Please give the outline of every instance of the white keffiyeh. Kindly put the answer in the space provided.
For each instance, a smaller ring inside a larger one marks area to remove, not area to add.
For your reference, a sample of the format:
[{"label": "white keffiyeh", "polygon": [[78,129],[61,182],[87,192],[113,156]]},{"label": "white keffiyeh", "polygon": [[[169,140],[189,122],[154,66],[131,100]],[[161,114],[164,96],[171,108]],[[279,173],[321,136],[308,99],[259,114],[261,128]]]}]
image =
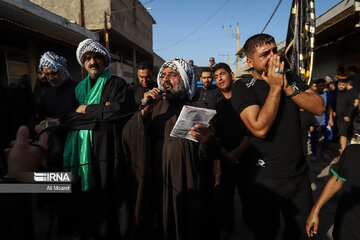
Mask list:
[{"label": "white keffiyeh", "polygon": [[84,54],[88,52],[92,52],[101,54],[104,58],[105,67],[105,71],[109,69],[111,64],[111,57],[109,53],[106,48],[97,41],[95,40],[90,39],[86,39],[79,43],[76,53],[77,60],[82,67],[84,67]]},{"label": "white keffiyeh", "polygon": [[161,88],[161,76],[164,69],[168,67],[173,69],[179,73],[183,81],[185,88],[189,95],[189,98],[191,101],[195,92],[195,86],[196,82],[193,67],[185,60],[180,58],[176,58],[165,62],[160,69],[157,78],[158,87]]},{"label": "white keffiyeh", "polygon": [[67,68],[67,61],[64,57],[60,56],[55,53],[51,51],[47,51],[41,56],[39,65],[39,69],[41,69],[45,67],[50,68],[54,71],[52,72],[62,72],[69,78],[71,78]]}]

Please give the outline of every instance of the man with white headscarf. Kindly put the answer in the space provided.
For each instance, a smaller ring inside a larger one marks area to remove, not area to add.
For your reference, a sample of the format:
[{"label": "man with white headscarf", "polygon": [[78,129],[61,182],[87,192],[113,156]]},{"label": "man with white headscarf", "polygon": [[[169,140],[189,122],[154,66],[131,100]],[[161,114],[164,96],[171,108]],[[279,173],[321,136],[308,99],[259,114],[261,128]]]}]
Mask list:
[{"label": "man with white headscarf", "polygon": [[[38,124],[42,121],[61,122],[68,113],[75,110],[78,104],[74,93],[76,85],[72,80],[67,67],[67,61],[64,57],[60,56],[53,52],[47,51],[41,56],[38,68],[50,86],[45,89],[43,95],[39,99],[37,111],[35,113],[35,123]],[[67,131],[62,130],[53,130],[53,131],[49,139],[49,147],[47,157],[47,164],[48,170],[55,171],[60,171],[62,168],[63,157],[62,156],[65,143],[67,136]]]},{"label": "man with white headscarf", "polygon": [[[125,122],[124,118],[118,118],[122,115],[128,113],[129,108],[127,91],[129,86],[124,80],[111,74],[108,70],[111,64],[111,58],[107,49],[98,42],[91,39],[86,39],[79,44],[76,54],[79,64],[87,70],[88,76],[78,84],[75,90],[75,94],[79,105],[75,111],[67,115],[66,124],[79,124],[70,131],[67,138],[64,153],[64,169],[71,172],[81,185],[81,190],[88,193],[80,193],[78,199],[81,211],[78,225],[82,225],[84,232],[98,238],[101,226],[107,229],[106,234],[111,235],[115,238],[119,233],[117,218],[116,199],[119,195],[120,186],[115,186],[114,182],[118,182],[121,175],[123,160],[121,137],[122,128]],[[99,120],[103,122],[93,122]]]},{"label": "man with white headscarf", "polygon": [[77,103],[75,98],[74,91],[76,84],[72,80],[67,68],[67,61],[64,57],[60,56],[53,52],[47,51],[41,56],[38,68],[47,81],[52,87],[47,88],[43,96],[40,100],[38,117],[35,122],[37,123],[48,118],[56,119],[60,119],[65,116],[68,112],[73,111],[76,107]]},{"label": "man with white headscarf", "polygon": [[[210,194],[212,173],[210,153],[209,149],[213,139],[210,129],[200,124],[196,124],[189,133],[199,142],[169,136],[174,126],[181,110],[184,105],[189,105],[201,107],[206,107],[201,103],[192,101],[195,85],[195,80],[192,66],[182,59],[174,59],[164,63],[160,70],[157,78],[158,88],[154,88],[144,94],[143,101],[149,98],[155,99],[152,103],[136,114],[125,125],[123,133],[123,142],[125,154],[132,166],[137,183],[134,211],[137,239],[210,239],[211,226],[209,226],[211,212],[209,208],[211,200]],[[165,99],[160,97],[165,94],[160,89],[166,90]]]}]

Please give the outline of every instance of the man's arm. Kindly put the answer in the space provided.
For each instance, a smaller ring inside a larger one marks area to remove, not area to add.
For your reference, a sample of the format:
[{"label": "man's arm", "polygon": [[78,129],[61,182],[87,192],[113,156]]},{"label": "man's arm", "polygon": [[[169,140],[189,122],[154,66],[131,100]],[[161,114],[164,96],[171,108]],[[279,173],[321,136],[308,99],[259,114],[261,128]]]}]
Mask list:
[{"label": "man's arm", "polygon": [[280,101],[281,93],[283,88],[284,82],[284,75],[279,73],[280,72],[275,72],[275,68],[279,68],[282,73],[284,70],[284,62],[280,63],[280,56],[275,56],[270,59],[267,74],[267,76],[264,71],[261,77],[268,84],[270,88],[265,104],[261,108],[257,105],[253,105],[249,106],[243,110],[240,114],[240,116],[244,123],[251,132],[256,136],[260,138],[265,138],[271,127],[276,117]]},{"label": "man's arm", "polygon": [[354,103],[354,109],[355,109],[359,106],[360,100],[357,98],[355,98]]},{"label": "man's arm", "polygon": [[[116,79],[111,81],[108,87],[107,96],[107,100],[104,104],[99,104],[81,105],[73,112],[68,113],[63,120],[64,122],[71,123],[80,123],[85,121],[102,120],[107,120],[117,116],[119,114],[126,113],[130,110],[128,105],[133,105],[130,102],[130,98],[129,94],[128,87],[125,81],[121,79]],[[80,130],[81,129],[93,129],[93,124],[88,125],[81,126]]]},{"label": "man's arm", "polygon": [[329,105],[327,110],[328,110],[329,119],[328,124],[329,126],[333,127],[334,125],[333,110],[331,106],[332,105]]},{"label": "man's arm", "polygon": [[[316,115],[321,116],[324,112],[325,111],[324,102],[321,96],[316,93],[312,90],[308,88],[305,92],[301,91],[300,92],[300,93],[290,98],[295,102],[296,106],[297,105],[304,110]],[[290,96],[294,91],[294,89],[289,85],[287,83],[286,76],[285,78],[285,83],[284,92],[286,96]]]},{"label": "man's arm", "polygon": [[334,174],[329,180],[325,186],[320,196],[315,204],[312,209],[311,212],[308,217],[306,223],[306,232],[309,237],[315,236],[313,235],[318,233],[317,232],[319,223],[319,217],[318,217],[320,210],[328,200],[332,198],[342,187],[344,182],[336,177]]},{"label": "man's arm", "polygon": [[241,112],[240,116],[244,123],[251,132],[256,136],[260,138],[265,138],[273,123],[275,119],[278,109],[280,100],[281,92],[281,88],[270,88],[269,93],[264,105],[261,109],[258,105],[253,105],[246,108]]},{"label": "man's arm", "polygon": [[240,163],[240,159],[244,154],[246,151],[248,147],[250,142],[250,138],[249,136],[245,136],[240,144],[234,149],[230,152],[229,152],[222,146],[220,150],[220,153],[224,159],[230,163],[234,164],[238,164]]},{"label": "man's arm", "polygon": [[347,99],[346,108],[347,109],[345,113],[344,121],[349,122],[350,122],[353,115],[354,107],[354,100],[353,98],[349,93],[348,91],[346,95],[345,95]]}]

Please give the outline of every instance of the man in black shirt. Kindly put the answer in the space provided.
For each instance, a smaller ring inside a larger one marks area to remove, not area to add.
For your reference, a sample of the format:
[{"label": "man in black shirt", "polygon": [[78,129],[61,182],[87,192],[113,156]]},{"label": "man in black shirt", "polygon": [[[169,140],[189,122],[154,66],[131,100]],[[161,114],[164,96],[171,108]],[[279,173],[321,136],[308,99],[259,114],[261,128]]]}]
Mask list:
[{"label": "man in black shirt", "polygon": [[353,99],[353,105],[354,109],[353,114],[351,118],[351,123],[352,121],[351,128],[351,142],[356,141],[356,134],[358,133],[359,125],[360,127],[359,117],[359,113],[358,109],[359,103],[359,92],[357,92],[355,88],[355,84],[354,80],[348,80],[346,89]]},{"label": "man in black shirt", "polygon": [[153,74],[151,68],[151,66],[147,63],[143,62],[138,65],[138,68],[137,73],[140,84],[139,85],[135,85],[133,90],[134,90],[135,105],[138,106],[140,105],[145,92],[146,92],[157,86],[156,82],[152,81]]},{"label": "man in black shirt", "polygon": [[302,148],[299,113],[299,107],[316,115],[321,115],[324,111],[323,99],[307,87],[303,81],[293,72],[284,73],[284,63],[280,61],[274,38],[266,34],[257,34],[248,39],[244,46],[248,64],[252,69],[252,80],[245,84],[239,80],[233,85],[232,103],[234,108],[253,135],[250,141],[249,156],[247,167],[250,182],[249,193],[252,199],[251,217],[250,221],[257,239],[275,239],[279,228],[280,210],[285,218],[285,226],[284,239],[306,239],[306,235],[303,231],[306,218],[311,209],[312,203],[312,194],[306,168],[305,157]]},{"label": "man in black shirt", "polygon": [[204,103],[207,107],[208,108],[215,109],[216,103],[216,97],[218,93],[217,88],[217,87],[212,85],[213,77],[212,73],[210,68],[203,68],[200,73],[200,81],[202,82],[203,86],[204,87],[198,88],[197,87],[193,100],[195,101],[199,101]]},{"label": "man in black shirt", "polygon": [[[216,104],[215,127],[214,125],[215,132],[221,143],[220,153],[221,167],[221,183],[220,188],[222,193],[220,206],[222,215],[222,222],[227,233],[233,232],[235,220],[234,215],[234,197],[235,189],[237,186],[239,193],[243,192],[244,181],[242,171],[246,170],[242,166],[243,159],[249,143],[250,138],[247,130],[239,116],[234,110],[231,104],[232,88],[233,84],[234,74],[226,63],[218,63],[213,67],[214,77],[218,87],[217,91]],[[242,194],[241,198],[244,204],[244,196]]]},{"label": "man in black shirt", "polygon": [[340,152],[342,152],[345,148],[347,144],[347,139],[349,134],[349,130],[351,125],[351,121],[353,116],[354,106],[354,97],[352,93],[346,90],[347,84],[347,79],[339,79],[338,84],[338,90],[336,96],[336,104],[335,108],[336,124],[337,130],[340,137],[339,141],[340,143]]},{"label": "man in black shirt", "polygon": [[350,66],[346,68],[346,71],[347,79],[353,81],[354,85],[355,92],[358,94],[360,93],[360,75],[357,70],[356,66]]}]

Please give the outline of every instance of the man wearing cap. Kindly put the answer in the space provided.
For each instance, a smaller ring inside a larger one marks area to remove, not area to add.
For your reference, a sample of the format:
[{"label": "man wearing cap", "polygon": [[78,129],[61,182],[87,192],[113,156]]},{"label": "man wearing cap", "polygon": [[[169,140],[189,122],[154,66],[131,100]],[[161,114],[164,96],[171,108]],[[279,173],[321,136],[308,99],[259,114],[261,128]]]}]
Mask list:
[{"label": "man wearing cap", "polygon": [[[170,133],[174,126],[181,109],[185,105],[200,106],[204,107],[203,103],[192,101],[195,85],[195,80],[192,66],[182,59],[172,59],[163,64],[157,77],[158,88],[152,89],[144,94],[144,99],[151,98],[156,101],[133,116],[124,127],[123,142],[125,154],[131,163],[138,186],[136,193],[135,216],[138,238],[145,239],[208,239],[212,238],[211,232],[209,211],[212,168],[210,159],[207,155],[211,151],[206,151],[213,142],[212,135],[209,128],[201,124],[195,124],[189,133],[197,142],[182,138],[172,137]],[[165,95],[158,89],[163,87],[167,92],[164,99],[160,97]]]},{"label": "man wearing cap", "polygon": [[111,63],[111,58],[107,49],[98,42],[91,39],[86,39],[79,44],[76,54],[79,64],[87,70],[88,76],[78,84],[75,90],[75,94],[79,105],[74,112],[67,114],[66,123],[76,125],[69,133],[66,142],[64,153],[64,169],[72,172],[74,178],[80,182],[81,188],[85,193],[79,195],[79,213],[80,217],[78,227],[85,233],[89,234],[93,237],[97,237],[100,232],[100,224],[107,229],[106,234],[111,234],[115,237],[119,234],[116,216],[118,209],[114,209],[121,187],[113,185],[122,174],[122,167],[121,132],[125,119],[120,117],[128,112],[129,107],[127,95],[128,85],[124,80],[111,74],[108,70]]}]

